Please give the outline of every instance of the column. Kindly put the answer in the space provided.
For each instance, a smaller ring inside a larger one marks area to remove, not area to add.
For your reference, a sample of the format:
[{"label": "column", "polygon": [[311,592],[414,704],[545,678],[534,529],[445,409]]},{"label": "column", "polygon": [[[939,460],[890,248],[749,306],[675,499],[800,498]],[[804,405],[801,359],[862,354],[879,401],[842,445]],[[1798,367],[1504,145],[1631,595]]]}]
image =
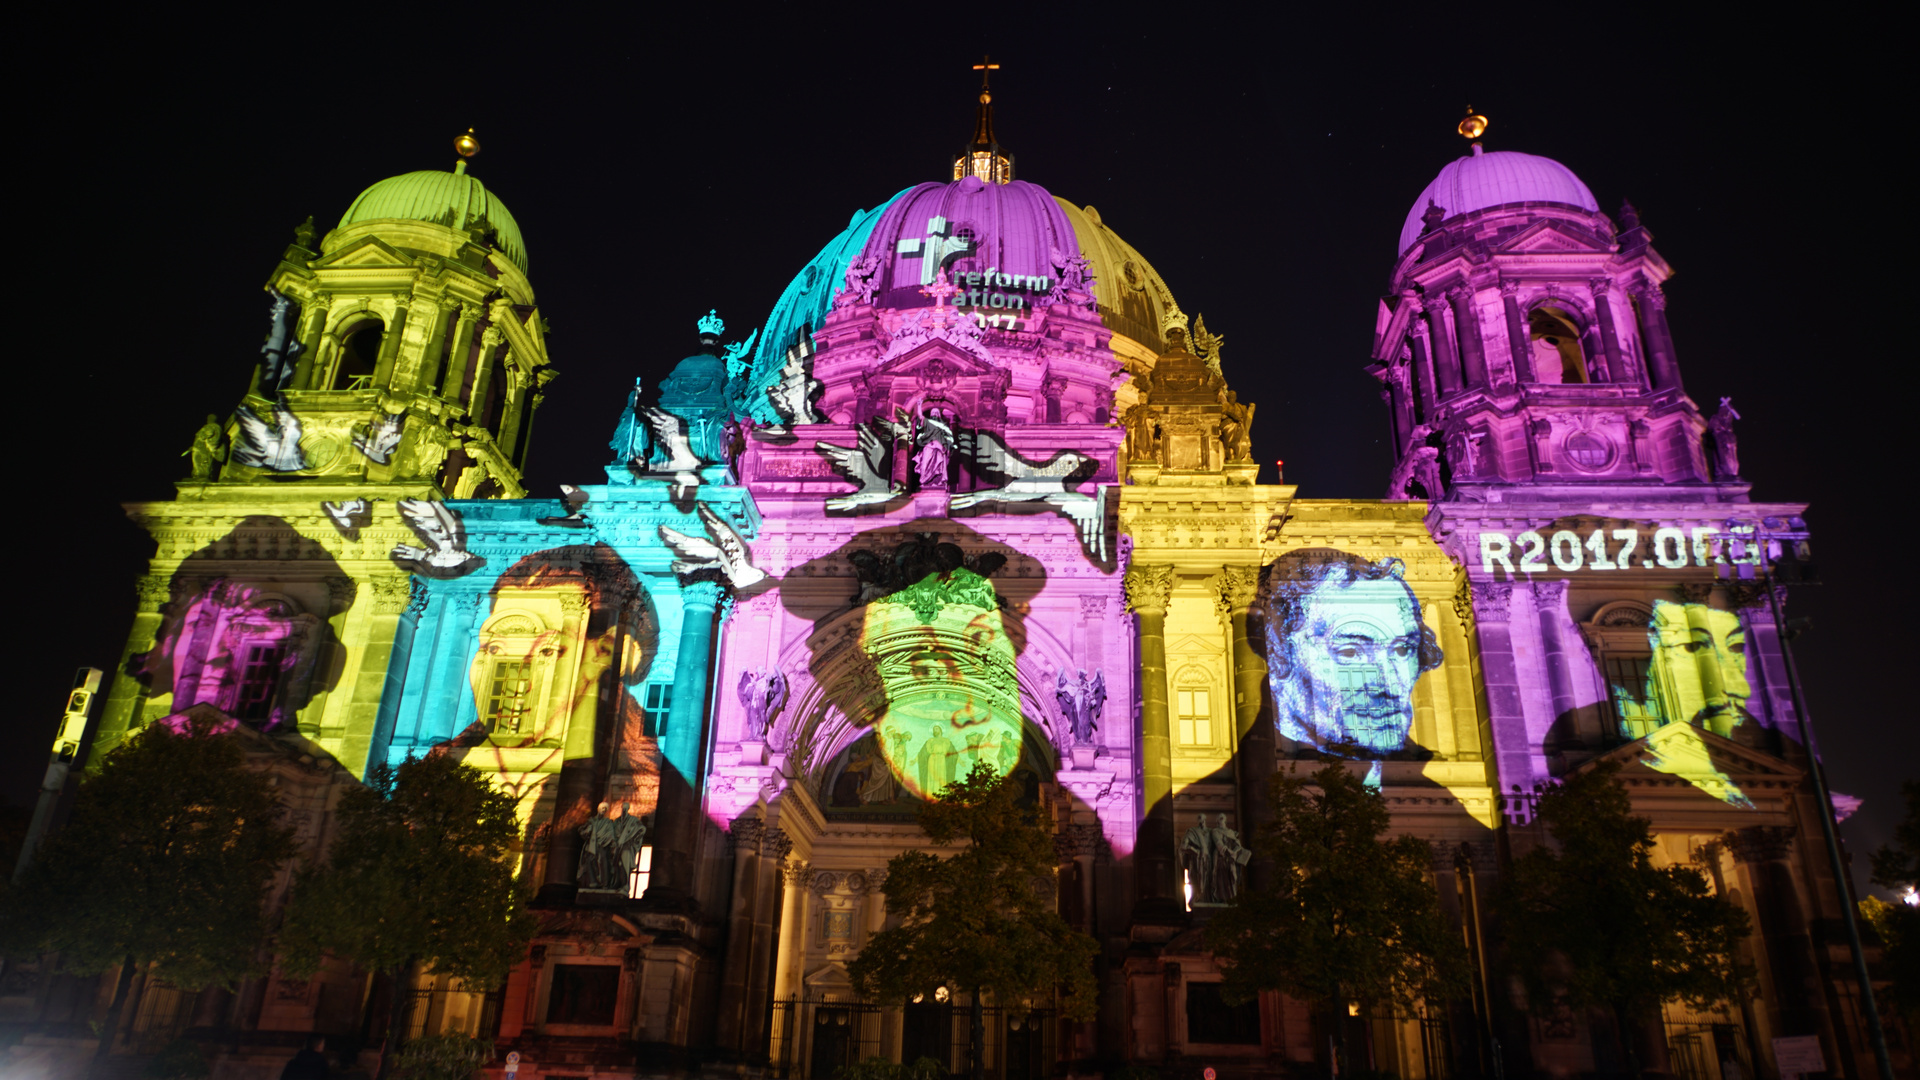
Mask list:
[{"label": "column", "polygon": [[315,362],[323,336],[330,299],[324,296],[315,296],[302,306],[302,318],[305,324],[305,331],[298,336],[303,349],[295,363],[294,374],[288,385],[290,389],[321,389],[309,385]]},{"label": "column", "polygon": [[1532,582],[1532,600],[1540,627],[1544,651],[1542,659],[1545,667],[1555,722],[1547,737],[1550,743],[1573,732],[1575,699],[1569,667],[1568,646],[1560,627],[1560,614],[1566,610],[1568,581]]},{"label": "column", "polygon": [[688,581],[682,578],[680,588],[683,607],[671,705],[666,730],[658,742],[665,761],[660,780],[659,835],[654,851],[654,886],[685,893],[693,886],[693,849],[698,833],[701,750],[706,708],[715,612],[725,587],[713,581]]},{"label": "column", "polygon": [[1633,292],[1640,318],[1643,344],[1649,357],[1654,391],[1677,390],[1684,393],[1671,338],[1664,312],[1666,301],[1658,284],[1643,279]]},{"label": "column", "polygon": [[[1220,611],[1229,619],[1232,644],[1231,656],[1236,738],[1235,762],[1238,793],[1238,831],[1250,843],[1261,825],[1270,819],[1271,811],[1267,801],[1269,781],[1277,766],[1273,724],[1259,722],[1267,687],[1268,669],[1263,655],[1249,636],[1249,609],[1257,594],[1260,569],[1256,566],[1226,566],[1217,582],[1220,589]],[[1264,866],[1249,865],[1250,877],[1264,875]]]},{"label": "column", "polygon": [[716,1029],[716,1041],[721,1048],[744,1054],[748,1051],[746,1026],[747,987],[752,951],[759,853],[763,822],[749,816],[733,821],[728,832],[734,858],[734,870],[729,907],[729,918]]},{"label": "column", "polygon": [[1510,350],[1517,378],[1523,381],[1532,381],[1530,330],[1518,304],[1517,295],[1519,284],[1517,280],[1502,280],[1499,284],[1510,343]]},{"label": "column", "polygon": [[772,982],[779,953],[776,949],[784,862],[793,845],[789,837],[778,826],[765,826],[761,832],[758,861],[752,884],[755,896],[751,948],[747,972],[748,980],[741,1035],[744,1046],[756,1056],[767,1048],[767,1007],[774,994]]},{"label": "column", "polygon": [[473,305],[463,303],[460,307],[457,324],[449,349],[449,359],[446,373],[441,385],[429,391],[449,399],[458,400],[461,386],[464,380],[467,361],[473,345],[473,335],[480,313],[479,309]]},{"label": "column", "polygon": [[1476,313],[1473,309],[1473,288],[1463,284],[1448,290],[1446,294],[1451,305],[1460,352],[1464,382],[1467,387],[1489,388],[1488,368]]},{"label": "column", "polygon": [[1417,309],[1409,325],[1409,343],[1412,354],[1416,385],[1416,395],[1420,405],[1420,416],[1433,417],[1438,394],[1435,379],[1436,368],[1429,346],[1429,338],[1426,320],[1419,315]]},{"label": "column", "polygon": [[[805,861],[795,860],[782,865],[783,900],[776,968],[772,997],[776,1001],[801,997],[796,984],[799,970],[803,967],[808,899],[806,884],[811,866]],[[785,1040],[798,1037],[799,1016],[797,1007],[775,1015],[773,1037],[770,1044],[770,1055],[778,1061]]]},{"label": "column", "polygon": [[1424,314],[1433,353],[1433,364],[1441,398],[1461,390],[1460,369],[1452,332],[1448,326],[1444,307],[1430,302],[1423,306]]},{"label": "column", "polygon": [[1607,381],[1616,382],[1635,381],[1635,376],[1624,362],[1613,314],[1612,302],[1609,294],[1611,282],[1608,278],[1595,278],[1588,283],[1594,299],[1595,319],[1600,333],[1605,360]]},{"label": "column", "polygon": [[396,298],[395,313],[386,326],[381,348],[371,383],[372,387],[384,389],[388,387],[394,371],[407,324],[411,297],[404,296]]},{"label": "column", "polygon": [[1472,584],[1472,605],[1479,642],[1486,690],[1492,746],[1488,748],[1496,763],[1497,784],[1504,792],[1516,787],[1529,792],[1536,778],[1535,756],[1530,749],[1521,681],[1516,662],[1512,630],[1512,584],[1474,580]]},{"label": "column", "polygon": [[1135,852],[1136,894],[1148,918],[1178,916],[1182,909],[1176,869],[1171,769],[1171,738],[1165,648],[1165,614],[1172,582],[1172,566],[1133,566],[1124,578],[1128,607],[1134,614],[1138,639],[1142,708],[1140,744],[1142,779],[1142,823]]}]

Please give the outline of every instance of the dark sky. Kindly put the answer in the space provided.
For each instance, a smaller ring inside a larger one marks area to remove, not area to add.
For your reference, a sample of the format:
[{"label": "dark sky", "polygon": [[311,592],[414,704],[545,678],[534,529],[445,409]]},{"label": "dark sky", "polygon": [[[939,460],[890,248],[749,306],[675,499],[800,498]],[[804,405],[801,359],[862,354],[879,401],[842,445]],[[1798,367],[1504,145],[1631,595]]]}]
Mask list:
[{"label": "dark sky", "polygon": [[531,488],[598,477],[612,424],[635,374],[653,386],[690,347],[695,317],[716,306],[740,335],[761,322],[789,278],[860,209],[940,172],[971,131],[975,60],[994,55],[998,133],[1026,179],[1099,212],[1163,274],[1182,306],[1227,338],[1225,370],[1242,398],[1259,402],[1255,457],[1284,460],[1303,497],[1379,497],[1390,465],[1384,408],[1363,368],[1403,215],[1438,168],[1466,148],[1451,128],[1469,101],[1492,119],[1487,146],[1550,156],[1577,171],[1609,212],[1630,197],[1673,266],[1669,314],[1687,387],[1700,402],[1735,399],[1743,467],[1758,499],[1809,500],[1823,585],[1795,590],[1790,609],[1817,624],[1796,644],[1834,787],[1867,799],[1847,831],[1866,850],[1890,836],[1900,780],[1920,773],[1912,700],[1894,685],[1916,657],[1910,572],[1895,569],[1898,455],[1915,350],[1892,332],[1911,285],[1889,273],[1912,233],[1911,183],[1896,191],[1894,161],[1911,125],[1887,30],[1831,10],[1817,26],[1759,21],[1752,8],[1695,26],[1611,7],[1394,11],[1369,5],[1351,21],[1266,15],[1239,22],[1190,7],[928,4],[925,18],[817,4],[750,16],[746,5],[699,4],[706,16],[570,22],[474,4],[407,18],[395,7],[276,25],[272,11],[194,26],[176,9],[149,26],[55,14],[18,39],[7,153],[13,165],[12,322],[28,339],[16,353],[16,506],[53,517],[13,531],[25,602],[14,610],[23,691],[1,731],[0,792],[17,804],[31,800],[72,669],[116,663],[148,546],[117,504],[168,496],[199,418],[237,402],[265,328],[262,283],[302,218],[329,227],[360,190],[387,175],[452,165],[451,135],[473,125],[486,148],[472,168],[518,217],[559,372],[534,429]]}]

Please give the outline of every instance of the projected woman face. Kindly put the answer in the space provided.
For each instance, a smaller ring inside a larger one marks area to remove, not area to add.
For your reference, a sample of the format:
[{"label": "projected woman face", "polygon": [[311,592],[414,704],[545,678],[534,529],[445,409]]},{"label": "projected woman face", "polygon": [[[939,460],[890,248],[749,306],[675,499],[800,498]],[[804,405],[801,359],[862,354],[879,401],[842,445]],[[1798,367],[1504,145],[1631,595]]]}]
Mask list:
[{"label": "projected woman face", "polygon": [[917,796],[930,798],[983,762],[1002,775],[1017,761],[1022,731],[1021,716],[973,682],[989,666],[1012,672],[1013,652],[999,613],[957,603],[946,603],[930,623],[922,622],[912,609],[900,604],[875,603],[868,607],[862,643],[879,666],[887,706],[876,727],[877,740],[894,777]]}]

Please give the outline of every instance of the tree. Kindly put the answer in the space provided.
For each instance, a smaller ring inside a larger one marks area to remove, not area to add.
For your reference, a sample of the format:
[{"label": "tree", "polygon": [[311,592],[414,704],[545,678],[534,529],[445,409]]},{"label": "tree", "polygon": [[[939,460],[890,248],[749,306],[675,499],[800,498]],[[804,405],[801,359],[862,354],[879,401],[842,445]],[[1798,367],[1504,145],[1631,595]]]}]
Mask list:
[{"label": "tree", "polygon": [[970,1036],[974,1078],[981,1076],[983,1035],[982,998],[988,992],[1003,1006],[1064,990],[1060,1012],[1070,1020],[1091,1020],[1097,1007],[1092,965],[1098,946],[1094,939],[1073,929],[1054,909],[1055,850],[1048,824],[1031,809],[1019,805],[1019,788],[982,763],[919,809],[918,824],[933,845],[966,844],[959,852],[945,859],[925,850],[906,851],[890,860],[885,887],[886,909],[900,924],[873,936],[848,971],[854,982],[871,999],[903,1003],[944,985],[972,992]]},{"label": "tree", "polygon": [[178,988],[231,987],[241,978],[264,971],[267,892],[278,869],[295,852],[292,830],[281,823],[282,810],[268,775],[247,767],[240,737],[195,719],[180,730],[157,722],[113,749],[80,784],[69,824],[46,840],[21,883],[5,895],[0,914],[10,956],[57,952],[65,969],[86,975],[120,967],[95,1061],[109,1053],[136,970]]},{"label": "tree", "polygon": [[350,790],[340,802],[338,830],[325,862],[298,875],[280,938],[284,966],[294,974],[311,974],[329,953],[386,976],[394,991],[379,1077],[391,1076],[407,1017],[409,973],[422,967],[489,988],[502,983],[532,937],[535,920],[505,858],[519,831],[515,799],[493,789],[485,775],[441,752],[390,767],[382,763],[369,770],[364,787]]},{"label": "tree", "polygon": [[1322,1010],[1330,1033],[1343,1027],[1338,1018],[1350,1003],[1358,1002],[1364,1017],[1385,1004],[1411,1009],[1420,1001],[1438,1002],[1466,992],[1466,952],[1460,932],[1447,924],[1429,875],[1433,857],[1427,841],[1411,836],[1383,839],[1391,820],[1384,798],[1344,764],[1329,761],[1306,779],[1291,771],[1271,778],[1272,817],[1252,840],[1256,851],[1272,863],[1271,885],[1244,891],[1208,925],[1207,938],[1224,970],[1223,992],[1229,1001],[1250,999],[1260,990],[1278,990]]},{"label": "tree", "polygon": [[1901,785],[1907,808],[1905,820],[1896,828],[1894,844],[1882,846],[1872,854],[1873,882],[1902,894],[1904,902],[1892,905],[1869,896],[1859,903],[1863,915],[1882,941],[1886,963],[1893,977],[1888,1001],[1912,1022],[1920,1022],[1920,908],[1914,907],[1913,895],[1920,886],[1920,782],[1908,781]]},{"label": "tree", "polygon": [[[1655,1049],[1664,1042],[1647,1023],[1664,1002],[1677,999],[1701,1008],[1736,999],[1753,977],[1736,950],[1751,928],[1746,911],[1713,893],[1702,873],[1690,866],[1655,867],[1650,821],[1632,816],[1630,799],[1616,779],[1619,763],[1606,762],[1543,790],[1537,812],[1554,842],[1515,858],[1493,901],[1512,963],[1537,1001],[1563,1000],[1570,1008],[1603,1007],[1613,1011],[1617,1032],[1639,1035],[1635,1042]],[[1631,1045],[1623,1039],[1621,1049],[1637,1061]]]}]

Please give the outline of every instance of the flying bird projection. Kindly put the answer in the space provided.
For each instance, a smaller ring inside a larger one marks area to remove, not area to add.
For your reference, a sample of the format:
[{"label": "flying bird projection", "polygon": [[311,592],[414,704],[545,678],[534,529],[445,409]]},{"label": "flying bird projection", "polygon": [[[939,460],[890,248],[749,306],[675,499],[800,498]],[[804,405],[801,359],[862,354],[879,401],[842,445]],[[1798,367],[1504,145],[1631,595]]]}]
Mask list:
[{"label": "flying bird projection", "polygon": [[1077,524],[1083,544],[1098,560],[1106,560],[1104,487],[1097,485],[1093,495],[1084,495],[1073,490],[1074,484],[1097,468],[1096,460],[1078,451],[1062,451],[1043,464],[1031,462],[1010,450],[999,438],[987,432],[962,429],[955,432],[956,443],[962,455],[973,462],[975,471],[987,479],[1004,481],[1000,487],[954,495],[950,502],[951,509],[959,510],[994,502],[1044,502]]},{"label": "flying bird projection", "polygon": [[685,575],[714,570],[737,590],[749,587],[766,578],[766,574],[753,566],[746,543],[732,527],[707,505],[703,503],[696,506],[696,511],[706,529],[707,537],[690,536],[664,525],[658,527],[660,537],[677,553],[672,568],[675,573]]},{"label": "flying bird projection", "polygon": [[538,523],[543,525],[573,528],[586,528],[590,526],[588,518],[580,511],[591,499],[591,494],[574,485],[561,484],[563,508],[567,511],[565,516],[538,518]]},{"label": "flying bird projection", "polygon": [[302,433],[302,423],[287,407],[282,399],[276,398],[271,407],[272,421],[264,419],[245,405],[236,407],[236,417],[239,424],[239,439],[232,448],[230,460],[235,464],[277,472],[291,472],[306,469],[307,463],[299,444]]},{"label": "flying bird projection", "polygon": [[358,530],[370,523],[371,502],[364,497],[336,502],[322,502],[322,508],[338,530],[349,540],[358,539]]},{"label": "flying bird projection", "polygon": [[816,443],[816,449],[826,457],[835,471],[859,487],[855,492],[827,499],[825,506],[828,511],[845,511],[862,505],[885,502],[899,493],[891,481],[889,462],[893,441],[898,435],[898,428],[887,420],[877,419],[857,426],[857,447],[847,447],[824,442]]},{"label": "flying bird projection", "polygon": [[704,463],[693,451],[685,420],[656,407],[645,407],[640,410],[640,415],[652,433],[653,446],[665,460],[649,464],[648,471],[653,474],[673,475],[677,497],[684,497],[686,492],[701,482],[697,471]]},{"label": "flying bird projection", "polygon": [[441,579],[459,578],[478,569],[486,563],[483,557],[467,551],[464,527],[458,514],[441,502],[417,499],[402,499],[396,505],[405,521],[426,547],[401,544],[392,548],[391,557],[395,562],[424,576]]},{"label": "flying bird projection", "polygon": [[354,447],[370,460],[382,465],[388,464],[401,438],[405,418],[403,414],[383,414],[371,423],[365,434],[356,434],[352,441]]}]

